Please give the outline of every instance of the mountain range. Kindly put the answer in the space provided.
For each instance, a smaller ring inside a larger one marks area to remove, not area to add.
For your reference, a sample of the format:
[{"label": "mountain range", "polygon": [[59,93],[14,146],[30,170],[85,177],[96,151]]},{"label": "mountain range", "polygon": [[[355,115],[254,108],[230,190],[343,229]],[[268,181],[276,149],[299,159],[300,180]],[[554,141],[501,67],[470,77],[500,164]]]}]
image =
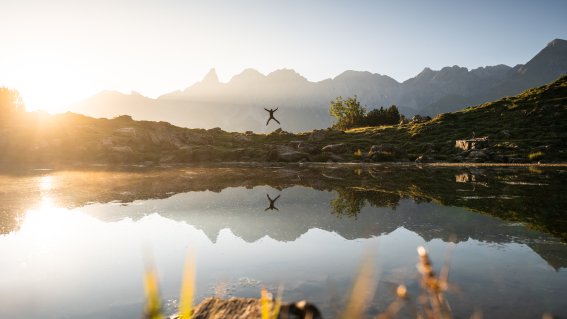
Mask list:
[{"label": "mountain range", "polygon": [[362,71],[345,71],[334,78],[312,83],[292,69],[281,69],[265,75],[253,69],[246,69],[226,83],[220,82],[213,68],[201,81],[182,90],[171,92],[154,99],[148,98],[136,93],[127,94],[111,91],[104,91],[72,106],[70,111],[96,117],[114,117],[127,114],[139,120],[149,120],[166,121],[179,126],[202,128],[220,127],[229,131],[251,131],[260,132],[273,131],[275,123],[265,126],[267,115],[263,107],[279,108],[275,115],[281,122],[284,130],[293,132],[329,127],[334,119],[328,114],[329,102],[338,96],[344,97],[357,95],[360,101],[369,109],[396,104],[403,114],[409,117],[417,114],[433,116],[517,94],[526,89],[548,83],[567,73],[567,40],[555,39],[525,64],[521,64],[511,67],[503,64],[472,69],[457,66],[445,67],[440,70],[425,69],[414,77],[400,83],[388,76]]}]

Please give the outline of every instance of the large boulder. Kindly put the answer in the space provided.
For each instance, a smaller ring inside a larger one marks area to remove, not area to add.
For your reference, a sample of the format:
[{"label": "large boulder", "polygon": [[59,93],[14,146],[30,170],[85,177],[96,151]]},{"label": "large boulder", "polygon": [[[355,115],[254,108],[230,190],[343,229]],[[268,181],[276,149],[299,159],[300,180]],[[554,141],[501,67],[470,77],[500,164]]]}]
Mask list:
[{"label": "large boulder", "polygon": [[485,162],[489,160],[490,158],[490,153],[484,150],[472,150],[468,153],[467,158],[468,160],[472,162]]},{"label": "large boulder", "polygon": [[324,140],[328,135],[329,130],[325,130],[321,129],[322,130],[316,130],[312,131],[308,138],[309,141],[314,142],[319,142]]},{"label": "large boulder", "polygon": [[232,137],[232,140],[236,143],[240,144],[244,143],[248,143],[252,142],[252,138],[249,136],[242,134],[237,134]]},{"label": "large boulder", "polygon": [[431,118],[430,116],[426,116],[416,115],[414,116],[413,116],[410,123],[414,123],[412,124],[426,122],[432,119]]},{"label": "large boulder", "polygon": [[[192,317],[196,319],[214,318],[235,319],[255,319],[261,317],[262,303],[261,299],[243,298],[239,298],[233,297],[229,299],[222,299],[215,297],[209,297],[200,302],[195,308]],[[315,305],[304,300],[294,303],[282,303],[279,312],[278,318],[283,318],[285,313],[285,318],[294,319],[306,319],[304,318],[318,319],[322,318],[321,313]],[[272,313],[274,309],[275,303],[272,299],[267,302],[268,313]],[[180,317],[176,315],[171,317],[173,319],[179,319]]]},{"label": "large boulder", "polygon": [[299,151],[311,154],[315,154],[319,152],[319,149],[315,144],[305,143],[302,142],[298,144],[297,147]]},{"label": "large boulder", "polygon": [[478,138],[475,138],[463,140],[456,140],[455,145],[455,147],[463,150],[464,151],[479,149],[484,149],[488,147],[489,147],[489,141],[488,137],[482,137]]},{"label": "large boulder", "polygon": [[268,160],[271,161],[297,162],[308,159],[309,158],[309,154],[300,151],[294,148],[288,146],[278,145],[272,149],[268,155]]},{"label": "large boulder", "polygon": [[402,149],[394,145],[385,143],[384,144],[374,145],[371,147],[367,155],[368,158],[374,161],[403,161],[407,160],[407,153]]},{"label": "large boulder", "polygon": [[345,153],[348,149],[346,145],[342,143],[338,144],[333,144],[324,146],[321,150],[323,152],[331,153],[334,154],[338,154]]},{"label": "large boulder", "polygon": [[293,135],[292,133],[285,131],[280,128],[278,128],[269,134],[269,136],[289,136]]}]

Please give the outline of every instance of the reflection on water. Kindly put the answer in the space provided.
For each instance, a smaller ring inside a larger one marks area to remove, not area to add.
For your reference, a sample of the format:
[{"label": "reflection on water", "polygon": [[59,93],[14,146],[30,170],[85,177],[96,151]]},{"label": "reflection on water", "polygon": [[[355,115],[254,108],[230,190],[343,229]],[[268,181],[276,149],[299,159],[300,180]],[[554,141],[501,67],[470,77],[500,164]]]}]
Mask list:
[{"label": "reflection on water", "polygon": [[276,207],[275,206],[275,202],[279,199],[281,195],[279,195],[273,199],[268,195],[270,194],[266,194],[267,197],[269,202],[269,206],[265,209],[265,211],[270,210],[275,210],[279,211],[280,210]]},{"label": "reflection on water", "polygon": [[380,279],[372,310],[377,311],[389,304],[399,283],[404,283],[415,296],[418,290],[415,247],[425,245],[439,268],[443,264],[451,241],[455,244],[451,258],[450,280],[460,286],[460,292],[448,296],[457,317],[470,316],[478,306],[487,317],[539,317],[544,311],[567,316],[567,306],[563,301],[567,292],[567,249],[565,245],[562,191],[564,172],[556,169],[533,172],[526,169],[420,169],[412,167],[328,168],[309,167],[301,169],[281,168],[207,168],[127,171],[53,172],[0,176],[0,205],[4,235],[0,235],[0,294],[2,318],[130,318],[139,316],[142,309],[142,247],[149,245],[153,249],[164,295],[171,313],[175,305],[186,251],[189,246],[197,252],[197,286],[198,298],[221,292],[226,295],[257,297],[262,286],[273,289],[284,282],[287,300],[307,298],[319,305],[327,317],[332,317],[335,300],[346,294],[365,251],[376,251],[374,259]]}]

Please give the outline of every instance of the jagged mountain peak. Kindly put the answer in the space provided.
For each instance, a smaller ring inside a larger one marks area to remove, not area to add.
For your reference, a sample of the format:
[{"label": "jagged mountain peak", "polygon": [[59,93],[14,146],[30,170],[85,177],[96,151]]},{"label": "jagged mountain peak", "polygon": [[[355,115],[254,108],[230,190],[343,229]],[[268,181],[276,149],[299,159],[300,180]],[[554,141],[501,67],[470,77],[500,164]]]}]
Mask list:
[{"label": "jagged mountain peak", "polygon": [[232,78],[229,82],[229,84],[244,84],[257,82],[263,80],[266,76],[258,71],[252,68],[248,68],[244,70],[241,73],[234,76]]},{"label": "jagged mountain peak", "polygon": [[567,73],[567,41],[562,39],[555,39],[551,42],[529,61],[524,65],[520,65],[519,67],[515,67],[516,71],[519,75],[523,75],[540,80],[544,82],[548,82],[554,80],[559,76]]},{"label": "jagged mountain peak", "polygon": [[372,73],[367,71],[363,71],[347,70],[332,79],[335,83],[343,85],[354,84],[355,82],[358,87],[371,86],[380,87],[384,88],[397,86],[401,84],[394,79],[388,76],[376,73]]},{"label": "jagged mountain peak", "polygon": [[267,78],[273,81],[295,81],[308,82],[307,79],[295,71],[296,70],[290,69],[285,68],[283,69],[279,69],[272,72],[267,75]]},{"label": "jagged mountain peak", "polygon": [[[175,91],[161,96],[157,99],[144,99],[137,95],[125,95],[114,92],[102,94],[100,98],[73,109],[78,112],[98,116],[121,114],[130,114],[138,118],[166,120],[185,126],[190,125],[197,127],[219,127],[236,131],[253,130],[264,132],[265,124],[255,118],[261,114],[256,111],[266,105],[278,105],[282,110],[287,108],[289,116],[285,121],[287,130],[298,131],[328,127],[332,120],[328,114],[329,101],[339,96],[343,97],[357,95],[365,105],[378,106],[396,104],[405,116],[422,115],[434,115],[445,112],[449,112],[516,94],[526,89],[548,83],[567,73],[567,40],[554,39],[527,63],[518,65],[512,68],[503,64],[470,69],[456,65],[434,69],[427,67],[416,76],[400,83],[385,75],[364,71],[348,70],[332,78],[317,82],[309,81],[293,69],[280,69],[265,75],[254,69],[246,69],[226,83],[219,82],[215,70],[211,69],[202,80],[182,91]],[[179,114],[191,111],[191,116],[181,120]],[[153,102],[160,107],[150,106]]]},{"label": "jagged mountain peak", "polygon": [[567,46],[567,40],[563,40],[563,39],[556,38],[547,44],[547,47],[553,48],[554,47]]},{"label": "jagged mountain peak", "polygon": [[434,71],[430,68],[429,67],[425,67],[414,79],[419,79],[432,78],[436,72],[437,71]]},{"label": "jagged mountain peak", "polygon": [[219,82],[219,81],[215,68],[211,68],[207,74],[205,76],[201,82],[201,83],[208,84],[218,84]]}]

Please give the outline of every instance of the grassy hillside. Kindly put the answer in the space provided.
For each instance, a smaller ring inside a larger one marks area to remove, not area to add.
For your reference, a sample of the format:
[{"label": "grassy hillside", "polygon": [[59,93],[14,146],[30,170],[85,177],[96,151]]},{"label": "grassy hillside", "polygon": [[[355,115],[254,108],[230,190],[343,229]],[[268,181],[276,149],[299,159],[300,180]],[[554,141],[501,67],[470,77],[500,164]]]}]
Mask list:
[{"label": "grassy hillside", "polygon": [[[471,138],[474,132],[475,136],[488,136],[491,144],[490,150],[496,154],[495,159],[523,162],[538,161],[567,161],[567,75],[548,85],[528,90],[519,95],[465,109],[459,112],[442,114],[426,122],[374,128],[361,128],[348,131],[345,137],[341,137],[334,142],[347,141],[364,149],[375,143],[391,143],[406,151],[411,159],[423,154],[430,154],[435,160],[448,161],[466,161],[461,151],[455,147],[455,140]],[[537,152],[542,154],[534,156]]]},{"label": "grassy hillside", "polygon": [[[251,162],[280,161],[294,162],[303,161],[319,162],[380,161],[412,161],[421,156],[423,161],[474,162],[567,162],[567,75],[548,85],[526,91],[520,95],[469,108],[459,112],[442,114],[429,121],[414,122],[391,126],[360,128],[344,132],[330,129],[294,134],[279,130],[266,134],[225,132],[220,129],[192,129],[177,127],[165,122],[135,121],[128,116],[121,116],[114,119],[96,119],[71,113],[53,116],[40,113],[25,113],[10,121],[0,121],[0,164],[61,165],[77,165],[99,163],[121,163],[154,165],[167,163],[220,162],[244,161]],[[477,137],[486,136],[489,140],[489,147],[465,152],[455,147],[455,140],[470,138],[474,133]]]}]

